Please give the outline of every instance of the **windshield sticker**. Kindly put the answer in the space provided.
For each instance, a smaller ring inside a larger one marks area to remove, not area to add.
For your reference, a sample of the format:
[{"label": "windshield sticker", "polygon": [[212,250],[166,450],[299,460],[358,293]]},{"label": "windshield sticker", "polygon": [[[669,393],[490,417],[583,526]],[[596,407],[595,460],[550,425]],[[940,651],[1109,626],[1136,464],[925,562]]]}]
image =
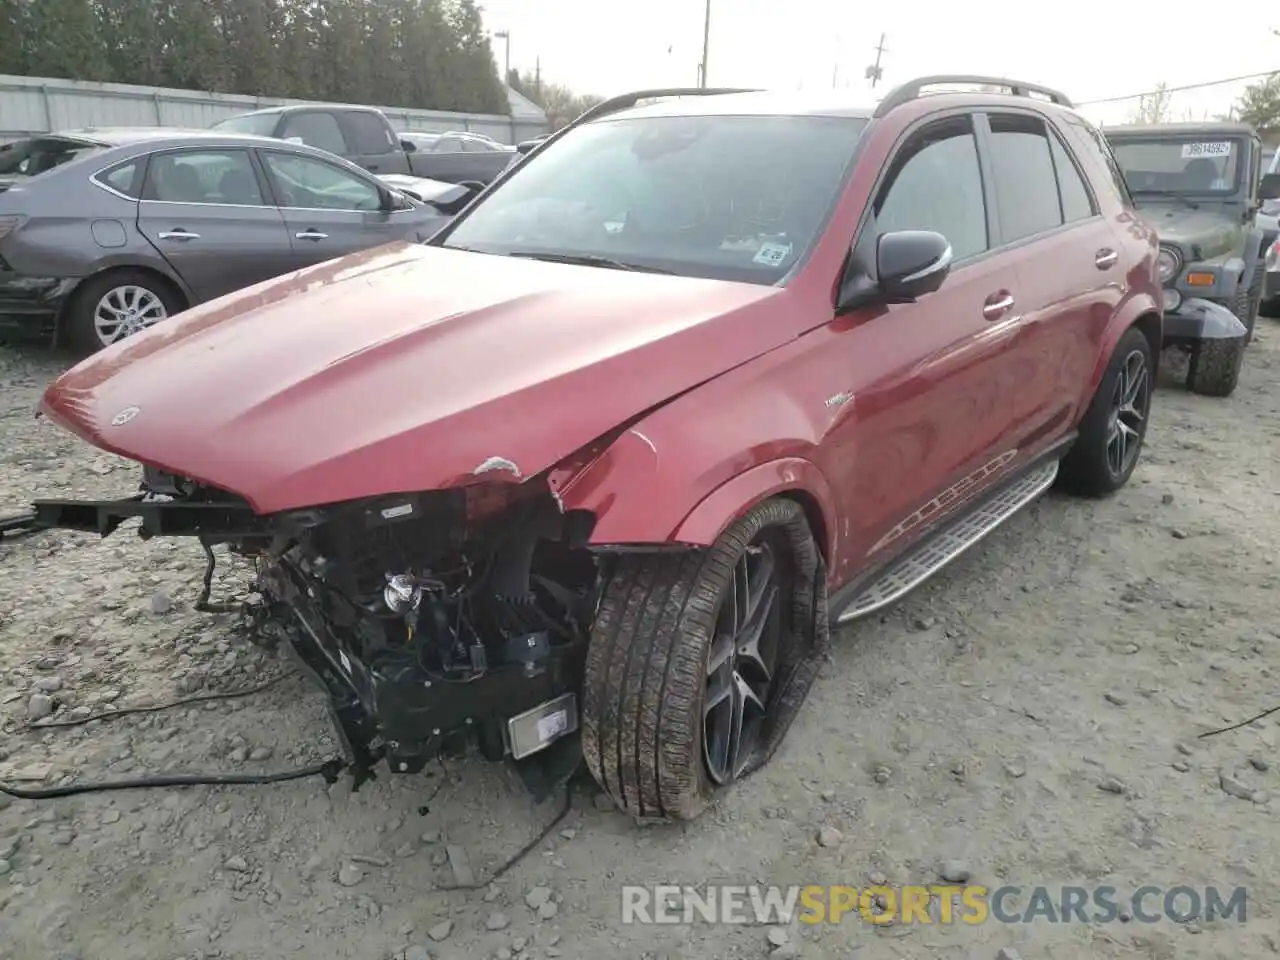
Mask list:
[{"label": "windshield sticker", "polygon": [[1232,144],[1228,142],[1195,142],[1183,144],[1181,155],[1182,159],[1229,157],[1232,152]]},{"label": "windshield sticker", "polygon": [[780,266],[790,253],[792,248],[790,244],[767,242],[762,244],[753,258],[753,263],[775,267]]}]

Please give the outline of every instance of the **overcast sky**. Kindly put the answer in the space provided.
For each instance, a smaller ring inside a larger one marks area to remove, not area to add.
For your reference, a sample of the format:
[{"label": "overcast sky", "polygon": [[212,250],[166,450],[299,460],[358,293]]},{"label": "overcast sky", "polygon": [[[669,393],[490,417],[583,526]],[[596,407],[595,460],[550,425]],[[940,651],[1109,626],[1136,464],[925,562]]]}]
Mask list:
[{"label": "overcast sky", "polygon": [[[1055,86],[1078,102],[1147,91],[1161,82],[1176,86],[1280,69],[1280,38],[1270,31],[1280,27],[1280,10],[1258,0],[1229,0],[1230,20],[1205,8],[1209,26],[1198,29],[1195,6],[1090,0],[1069,7],[996,0],[973,4],[937,0],[868,4],[829,0],[712,0],[709,80],[712,85],[817,89],[839,85],[871,101],[887,87],[919,75],[946,72],[997,74]],[[540,57],[543,79],[604,95],[642,87],[696,83],[702,43],[704,0],[489,0],[483,5],[490,30],[510,30],[512,66],[531,71]],[[1195,119],[1228,108],[1245,84],[1233,84],[1174,95],[1172,119]],[[874,94],[863,76],[882,32],[886,35],[882,81]],[[1086,109],[1099,122],[1123,122],[1135,105],[1131,102]],[[495,55],[502,61],[504,41],[494,40]]]}]

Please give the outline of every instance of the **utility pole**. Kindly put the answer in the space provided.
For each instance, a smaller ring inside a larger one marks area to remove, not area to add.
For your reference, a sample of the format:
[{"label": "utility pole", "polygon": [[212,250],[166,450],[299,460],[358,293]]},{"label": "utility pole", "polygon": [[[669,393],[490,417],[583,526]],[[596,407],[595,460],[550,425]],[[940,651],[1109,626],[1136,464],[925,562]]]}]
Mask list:
[{"label": "utility pole", "polygon": [[699,88],[706,88],[708,84],[708,65],[711,10],[711,0],[705,0],[704,27],[702,58],[699,70]]},{"label": "utility pole", "polygon": [[541,80],[540,59],[540,55],[536,58],[535,65],[535,70],[534,87],[539,99],[541,98]]},{"label": "utility pole", "polygon": [[887,52],[884,46],[886,35],[882,33],[879,43],[874,49],[876,50],[876,58],[874,64],[868,67],[865,73],[865,77],[870,80],[873,90],[882,76],[881,62],[881,58],[884,52]]},{"label": "utility pole", "polygon": [[511,66],[510,55],[510,34],[508,30],[496,31],[493,35],[495,39],[502,39],[505,43],[505,58],[503,80],[504,84],[509,83]]}]

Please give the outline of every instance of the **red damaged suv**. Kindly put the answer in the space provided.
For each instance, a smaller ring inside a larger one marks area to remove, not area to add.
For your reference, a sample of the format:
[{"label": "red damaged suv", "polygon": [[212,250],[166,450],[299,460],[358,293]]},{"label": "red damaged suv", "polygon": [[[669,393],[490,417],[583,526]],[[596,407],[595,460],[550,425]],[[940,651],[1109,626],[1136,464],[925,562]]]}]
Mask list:
[{"label": "red damaged suv", "polygon": [[[1106,496],[1128,481],[1145,435],[1162,323],[1156,236],[1124,202],[1121,175],[1101,135],[1054,90],[982,77],[930,77],[893,90],[873,111],[816,98],[714,90],[651,90],[610,100],[538,145],[428,243],[387,246],[300,271],[200,306],[90,357],[49,386],[41,409],[62,427],[144,466],[140,493],[115,502],[37,501],[31,525],[108,532],[137,517],[142,535],[194,536],[212,569],[219,552],[252,558],[258,578],[241,608],[262,636],[287,641],[329,697],[356,787],[379,761],[406,773],[467,742],[516,765],[540,794],[584,763],[621,809],[639,817],[692,819],[717,792],[765,761],[785,734],[821,663],[831,628],[895,601],[1056,482],[1083,495]],[[989,84],[1006,94],[930,90]],[[197,606],[210,609],[208,577]]]}]

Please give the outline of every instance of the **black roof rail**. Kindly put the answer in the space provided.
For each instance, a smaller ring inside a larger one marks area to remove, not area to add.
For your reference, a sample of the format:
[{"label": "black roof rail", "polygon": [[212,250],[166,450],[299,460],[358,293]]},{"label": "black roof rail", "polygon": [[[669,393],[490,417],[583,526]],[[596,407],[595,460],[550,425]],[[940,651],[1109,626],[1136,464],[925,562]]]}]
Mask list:
[{"label": "black roof rail", "polygon": [[879,119],[895,108],[920,97],[925,87],[946,84],[971,84],[1003,87],[1016,96],[1029,96],[1036,93],[1058,105],[1070,108],[1074,105],[1065,95],[1058,91],[1041,85],[1003,78],[974,75],[933,75],[912,80],[893,89],[878,105],[873,115],[873,119]]},{"label": "black roof rail", "polygon": [[758,90],[742,88],[662,88],[635,91],[610,98],[587,110],[572,122],[569,126],[575,126],[604,115],[633,107],[641,100],[680,96],[709,96],[742,93],[759,92]]}]

